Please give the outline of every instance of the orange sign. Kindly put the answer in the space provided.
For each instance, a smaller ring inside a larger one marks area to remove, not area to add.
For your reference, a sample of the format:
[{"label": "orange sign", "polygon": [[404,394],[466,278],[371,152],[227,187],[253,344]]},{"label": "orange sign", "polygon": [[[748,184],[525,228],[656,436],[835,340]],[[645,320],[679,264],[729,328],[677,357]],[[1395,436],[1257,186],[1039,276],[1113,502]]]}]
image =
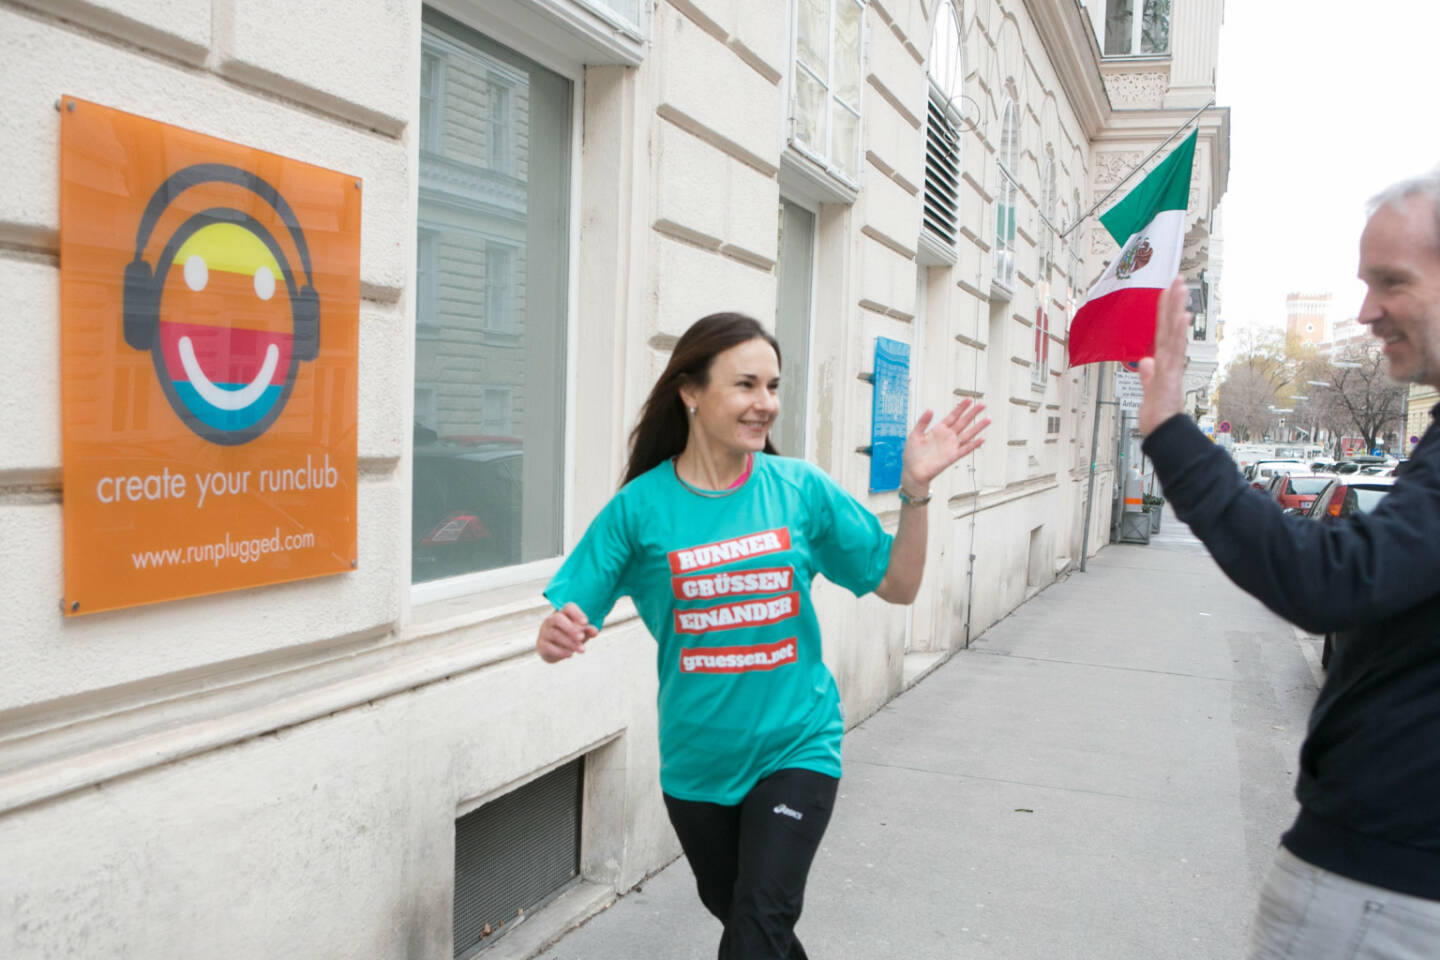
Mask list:
[{"label": "orange sign", "polygon": [[68,97],[61,100],[61,255],[65,614],[75,615],[348,571],[356,565],[357,372],[361,186],[357,178]]}]

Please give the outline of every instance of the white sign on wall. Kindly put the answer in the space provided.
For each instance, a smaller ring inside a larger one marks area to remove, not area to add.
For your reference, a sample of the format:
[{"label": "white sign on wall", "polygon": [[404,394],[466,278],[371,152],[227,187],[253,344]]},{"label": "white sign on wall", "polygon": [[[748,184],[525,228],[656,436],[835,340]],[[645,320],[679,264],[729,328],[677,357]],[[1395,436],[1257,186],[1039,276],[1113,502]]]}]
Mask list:
[{"label": "white sign on wall", "polygon": [[1121,369],[1116,371],[1115,380],[1115,396],[1122,411],[1132,414],[1137,414],[1143,395],[1139,373]]}]

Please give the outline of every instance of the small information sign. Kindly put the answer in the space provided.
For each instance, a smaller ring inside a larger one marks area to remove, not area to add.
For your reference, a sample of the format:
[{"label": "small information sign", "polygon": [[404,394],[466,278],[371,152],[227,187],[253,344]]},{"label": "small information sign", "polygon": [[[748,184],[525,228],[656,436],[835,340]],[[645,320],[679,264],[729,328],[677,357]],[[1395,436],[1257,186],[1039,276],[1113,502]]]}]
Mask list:
[{"label": "small information sign", "polygon": [[871,465],[869,488],[872,493],[900,489],[903,448],[907,432],[910,345],[900,341],[880,337],[876,339],[874,363],[874,387],[872,413]]},{"label": "small information sign", "polygon": [[1117,369],[1115,377],[1115,395],[1121,410],[1132,415],[1138,413],[1139,406],[1143,397],[1143,393],[1138,372],[1133,372],[1123,369]]}]

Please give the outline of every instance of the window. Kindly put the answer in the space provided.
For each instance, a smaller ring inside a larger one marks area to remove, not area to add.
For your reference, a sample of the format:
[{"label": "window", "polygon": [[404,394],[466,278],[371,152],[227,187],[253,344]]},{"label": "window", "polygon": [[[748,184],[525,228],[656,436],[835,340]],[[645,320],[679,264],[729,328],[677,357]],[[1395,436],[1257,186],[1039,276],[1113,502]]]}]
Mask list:
[{"label": "window", "polygon": [[782,197],[779,204],[779,226],[777,274],[776,338],[779,343],[782,361],[779,416],[772,433],[772,440],[781,455],[805,457],[808,357],[810,326],[812,279],[816,224],[816,214]]},{"label": "window", "polygon": [[486,139],[487,165],[490,169],[505,173],[513,173],[515,169],[514,123],[513,108],[514,91],[508,82],[491,79],[486,81]]},{"label": "window", "polygon": [[1006,294],[1013,291],[1015,272],[1016,214],[1018,188],[1014,178],[1019,156],[1019,138],[1017,110],[1013,99],[1007,97],[1003,105],[1000,147],[997,158],[998,178],[996,208],[997,212],[994,266],[994,280]]},{"label": "window", "polygon": [[1044,291],[1048,291],[1051,269],[1054,265],[1055,238],[1058,231],[1056,212],[1058,201],[1057,173],[1053,147],[1047,144],[1042,181],[1041,211],[1044,219],[1040,227],[1040,255],[1038,277]]},{"label": "window", "polygon": [[859,170],[864,7],[862,0],[797,0],[790,114],[790,143],[851,186],[858,186]]},{"label": "window", "polygon": [[946,103],[960,94],[963,75],[960,21],[956,6],[949,0],[943,0],[939,9],[930,47],[928,73],[932,88],[941,95]]},{"label": "window", "polygon": [[417,247],[416,303],[417,327],[417,337],[435,336],[439,331],[432,324],[438,315],[437,302],[437,266],[440,235],[435,231],[421,228],[418,232]]},{"label": "window", "polygon": [[1036,311],[1033,361],[1031,369],[1032,385],[1044,388],[1047,384],[1049,343],[1049,318],[1047,305],[1042,302]]},{"label": "window", "polygon": [[434,53],[424,52],[422,56],[420,116],[421,120],[421,150],[440,153],[443,133],[443,119],[439,111],[443,98],[443,59]]},{"label": "window", "polygon": [[[1104,52],[1106,56],[1156,56],[1169,54],[1170,12],[1171,0],[1106,0],[1105,33]],[[1137,20],[1135,10],[1137,4],[1141,4],[1141,17]]]},{"label": "window", "polygon": [[637,31],[643,26],[641,21],[642,9],[642,0],[580,0],[584,5],[603,10]]},{"label": "window", "polygon": [[1079,245],[1084,234],[1077,225],[1082,212],[1080,191],[1075,190],[1073,194],[1072,207],[1067,226],[1070,231],[1067,240],[1069,259],[1067,271],[1068,300],[1072,317],[1085,293],[1080,287],[1082,280],[1081,274]]},{"label": "window", "polygon": [[940,6],[931,45],[929,63],[929,97],[927,108],[925,191],[922,218],[922,229],[946,248],[953,248],[958,238],[959,209],[960,139],[958,99],[962,75],[959,21],[954,7],[948,0]]},{"label": "window", "polygon": [[486,307],[483,326],[486,331],[502,334],[514,334],[516,329],[515,311],[516,263],[516,248],[501,242],[486,242],[484,248]]},{"label": "window", "polygon": [[479,33],[426,8],[422,28],[422,88],[431,99],[421,113],[419,141],[435,148],[421,151],[418,219],[412,529],[412,582],[420,583],[555,557],[562,549],[564,391],[566,366],[572,82]]},{"label": "window", "polygon": [[[1192,314],[1192,327],[1191,336],[1194,341],[1205,341],[1207,331],[1208,295],[1208,283],[1202,270],[1200,278],[1185,281],[1188,289],[1186,309]],[[1313,324],[1306,329],[1313,331]]]},{"label": "window", "polygon": [[513,389],[508,387],[485,388],[483,392],[482,407],[482,429],[485,436],[492,438],[509,438],[512,428]]}]

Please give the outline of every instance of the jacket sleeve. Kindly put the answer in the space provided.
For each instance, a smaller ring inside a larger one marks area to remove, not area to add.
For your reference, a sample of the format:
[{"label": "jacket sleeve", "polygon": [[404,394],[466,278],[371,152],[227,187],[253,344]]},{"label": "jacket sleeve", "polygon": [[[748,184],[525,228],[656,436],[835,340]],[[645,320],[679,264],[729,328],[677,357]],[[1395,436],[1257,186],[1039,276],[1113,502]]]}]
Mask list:
[{"label": "jacket sleeve", "polygon": [[1178,518],[1188,524],[1230,579],[1284,618],[1311,632],[1337,631],[1394,617],[1440,591],[1440,436],[1433,427],[1404,474],[1371,514],[1355,513],[1333,524],[1285,515],[1277,502],[1247,485],[1226,452],[1209,441],[1186,415],[1175,415],[1146,438],[1144,445]]}]

